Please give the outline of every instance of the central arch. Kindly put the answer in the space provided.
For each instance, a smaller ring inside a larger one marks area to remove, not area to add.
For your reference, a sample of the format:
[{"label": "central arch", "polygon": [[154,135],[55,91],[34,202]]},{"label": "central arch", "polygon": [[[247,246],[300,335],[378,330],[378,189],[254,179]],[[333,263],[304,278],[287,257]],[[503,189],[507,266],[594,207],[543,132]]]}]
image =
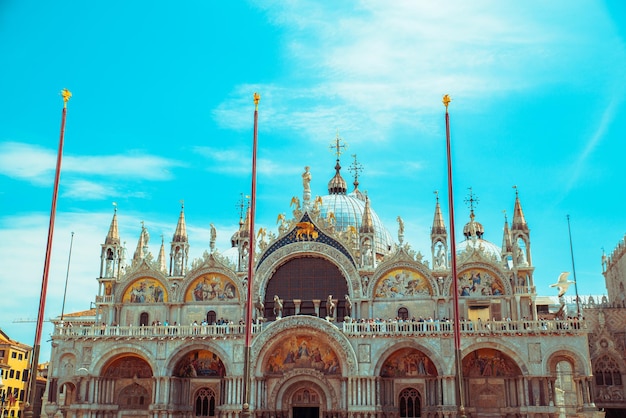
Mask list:
[{"label": "central arch", "polygon": [[[329,294],[338,299],[337,308],[337,318],[344,318],[344,295],[349,294],[347,282],[339,268],[329,260],[315,256],[300,256],[288,260],[279,266],[268,283],[265,293],[265,317],[271,318],[273,314],[273,296],[277,295],[284,301],[283,316],[289,316],[299,314],[318,316],[323,317],[330,316],[326,300]],[[294,305],[294,300],[301,300],[299,306]],[[314,307],[314,300],[320,301],[318,307]]]}]

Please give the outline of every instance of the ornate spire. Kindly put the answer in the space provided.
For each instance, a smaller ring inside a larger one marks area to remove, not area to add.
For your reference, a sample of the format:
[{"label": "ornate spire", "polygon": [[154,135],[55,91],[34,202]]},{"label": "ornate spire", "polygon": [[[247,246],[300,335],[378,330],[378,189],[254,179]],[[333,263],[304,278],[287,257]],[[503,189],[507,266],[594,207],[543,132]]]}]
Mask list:
[{"label": "ornate spire", "polygon": [[365,206],[363,214],[362,221],[359,232],[362,233],[375,233],[374,228],[373,219],[370,206],[370,201],[368,196],[366,194],[365,199]]},{"label": "ornate spire", "polygon": [[246,215],[244,220],[241,224],[240,231],[239,229],[240,235],[240,237],[247,237],[249,236],[250,222],[250,207],[249,204],[246,210]]},{"label": "ornate spire", "polygon": [[167,268],[165,255],[164,242],[164,237],[165,236],[161,235],[162,241],[159,254],[157,261],[159,268],[159,269],[162,273],[167,274]]},{"label": "ornate spire", "polygon": [[447,232],[444,221],[440,206],[439,200],[438,191],[435,191],[436,197],[436,204],[434,216],[433,223],[431,230],[431,237],[438,235],[447,234]]},{"label": "ornate spire", "polygon": [[149,234],[142,220],[142,229],[136,250],[133,257],[133,264],[140,261],[144,259],[146,255],[149,239]]},{"label": "ornate spire", "polygon": [[467,204],[470,209],[470,220],[464,227],[463,233],[466,239],[474,238],[472,239],[482,239],[484,232],[484,228],[481,223],[475,221],[474,207],[479,201],[472,191],[471,186],[469,189],[469,196],[465,199],[465,203]]},{"label": "ornate spire", "polygon": [[514,211],[514,216],[511,228],[512,230],[521,231],[528,233],[529,229],[526,221],[524,215],[519,197],[519,194],[517,186],[512,186],[515,190],[516,196]]},{"label": "ornate spire", "polygon": [[179,217],[177,226],[172,241],[175,242],[184,242],[184,243],[188,242],[188,238],[186,230],[186,225],[184,213],[184,203],[185,202],[181,201],[181,211]]},{"label": "ornate spire", "polygon": [[335,152],[337,158],[335,167],[336,173],[334,177],[329,181],[328,186],[328,190],[329,194],[346,194],[347,190],[347,184],[340,174],[341,167],[339,158],[342,153],[347,147],[346,143],[341,144],[341,139],[337,133],[335,144],[331,144],[330,148],[335,149],[334,154]]},{"label": "ornate spire", "polygon": [[105,240],[105,245],[120,245],[120,240],[118,228],[117,215],[117,205],[115,202],[113,203],[114,207],[114,214],[110,226],[107,236]]},{"label": "ornate spire", "polygon": [[354,188],[353,192],[356,197],[362,200],[366,200],[366,196],[358,189],[359,183],[358,179],[359,175],[359,172],[363,171],[363,167],[357,160],[357,155],[353,154],[354,161],[353,162],[348,169],[349,171],[353,173],[354,177],[354,181],[353,182]]},{"label": "ornate spire", "polygon": [[503,233],[502,250],[502,254],[512,254],[513,250],[513,245],[507,217],[506,212],[505,210],[504,213],[504,218],[505,216]]}]

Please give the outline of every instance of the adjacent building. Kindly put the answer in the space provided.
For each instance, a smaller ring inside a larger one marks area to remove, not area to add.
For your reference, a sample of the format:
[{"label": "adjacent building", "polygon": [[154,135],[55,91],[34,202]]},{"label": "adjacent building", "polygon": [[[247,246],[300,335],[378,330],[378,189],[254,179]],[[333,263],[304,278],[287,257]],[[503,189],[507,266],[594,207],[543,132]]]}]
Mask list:
[{"label": "adjacent building", "polygon": [[23,413],[25,405],[25,392],[27,389],[29,364],[32,347],[11,339],[9,336],[0,329],[0,417],[21,417]]},{"label": "adjacent building", "polygon": [[624,384],[626,377],[626,294],[624,290],[626,283],[626,242],[622,239],[611,254],[602,256],[602,270],[605,280],[608,297],[596,298],[589,298],[585,301],[585,314],[590,331],[589,340],[589,347],[595,382],[595,404],[605,410],[607,417],[621,417],[626,416],[626,394]]}]

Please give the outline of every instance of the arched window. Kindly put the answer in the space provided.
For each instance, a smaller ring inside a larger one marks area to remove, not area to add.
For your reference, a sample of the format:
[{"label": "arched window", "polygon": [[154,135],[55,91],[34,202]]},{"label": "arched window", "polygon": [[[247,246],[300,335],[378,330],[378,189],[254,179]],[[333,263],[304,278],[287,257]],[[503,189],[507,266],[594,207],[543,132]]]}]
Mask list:
[{"label": "arched window", "polygon": [[397,314],[398,318],[402,319],[403,320],[407,320],[408,318],[408,309],[404,307],[400,307],[402,308],[399,308]]},{"label": "arched window", "polygon": [[217,312],[210,310],[212,311],[207,312],[207,322],[210,326],[211,325],[215,324],[217,320],[216,313]]},{"label": "arched window", "polygon": [[201,388],[198,392],[196,396],[195,403],[195,417],[211,417],[215,416],[215,393],[211,389],[205,388]]},{"label": "arched window", "polygon": [[399,400],[400,417],[403,418],[421,417],[421,404],[419,392],[413,388],[407,388],[400,393]]},{"label": "arched window", "polygon": [[143,312],[140,316],[140,326],[148,326],[149,324],[149,315],[147,312]]},{"label": "arched window", "polygon": [[621,374],[618,366],[615,360],[605,355],[598,360],[594,369],[594,374],[596,377],[596,386],[621,386],[622,384]]}]

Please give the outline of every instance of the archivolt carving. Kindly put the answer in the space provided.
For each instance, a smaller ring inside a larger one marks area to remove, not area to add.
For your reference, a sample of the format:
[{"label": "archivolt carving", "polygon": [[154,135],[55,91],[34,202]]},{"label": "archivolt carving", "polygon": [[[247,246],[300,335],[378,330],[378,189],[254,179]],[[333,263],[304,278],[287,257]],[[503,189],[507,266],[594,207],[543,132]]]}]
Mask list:
[{"label": "archivolt carving", "polygon": [[297,330],[299,333],[321,335],[328,339],[330,344],[336,347],[336,353],[340,360],[342,373],[345,375],[355,375],[357,372],[357,357],[352,346],[344,334],[337,329],[334,325],[325,320],[311,316],[290,316],[276,321],[270,324],[263,333],[253,340],[253,344],[251,348],[251,355],[252,363],[257,365],[257,373],[262,374],[263,360],[271,348],[270,342],[280,338],[283,332],[292,333]]},{"label": "archivolt carving", "polygon": [[411,261],[410,259],[401,258],[389,263],[384,263],[379,266],[371,279],[369,287],[367,291],[366,299],[374,300],[374,294],[378,281],[386,274],[396,269],[404,269],[417,271],[427,279],[433,292],[432,298],[440,295],[439,288],[436,279],[432,276],[432,272],[423,264],[415,261]]},{"label": "archivolt carving", "polygon": [[383,347],[375,353],[372,353],[372,358],[379,358],[374,368],[374,376],[380,376],[383,365],[392,354],[397,351],[404,348],[412,348],[421,352],[427,356],[434,365],[437,371],[437,375],[441,376],[449,373],[453,373],[453,362],[448,365],[444,365],[441,361],[446,359],[437,354],[439,353],[434,353],[430,348],[415,343],[415,342],[406,340],[401,342],[391,340]]},{"label": "archivolt carving", "polygon": [[170,351],[173,353],[165,362],[163,374],[165,376],[172,376],[174,372],[174,369],[180,360],[194,350],[207,350],[217,354],[224,365],[226,371],[226,375],[232,374],[232,366],[230,362],[231,358],[218,344],[213,344],[205,342],[203,343],[189,344]]},{"label": "archivolt carving", "polygon": [[308,384],[315,383],[318,389],[327,397],[326,401],[330,400],[330,405],[332,410],[337,410],[339,402],[333,387],[323,374],[318,371],[311,369],[296,369],[286,374],[277,382],[269,398],[271,402],[269,406],[272,410],[278,409],[278,401],[282,401],[287,390],[295,391],[300,388],[299,386],[294,388],[292,387],[301,381]]},{"label": "archivolt carving", "polygon": [[130,286],[131,286],[135,283],[137,279],[144,278],[155,280],[161,284],[165,290],[167,299],[169,302],[169,297],[170,291],[167,279],[159,272],[151,268],[144,260],[137,270],[134,270],[131,275],[125,276],[123,286],[114,286],[114,299],[117,303],[121,303],[124,295]]},{"label": "archivolt carving", "polygon": [[[461,276],[465,271],[473,269],[483,269],[488,271],[499,279],[502,284],[504,288],[504,295],[511,295],[514,293],[510,282],[500,269],[494,269],[494,265],[482,262],[473,262],[464,264],[457,269],[457,276]],[[444,296],[451,296],[452,282],[452,278],[450,274],[445,278],[444,289]]]},{"label": "archivolt carving", "polygon": [[91,374],[98,375],[102,374],[102,369],[108,362],[117,357],[134,354],[144,359],[149,364],[153,371],[153,376],[157,376],[156,369],[156,361],[152,354],[142,346],[125,345],[101,355],[93,366]]},{"label": "archivolt carving", "polygon": [[289,244],[277,250],[267,257],[258,268],[255,274],[256,276],[254,294],[263,295],[261,290],[266,288],[269,281],[272,275],[279,266],[290,259],[297,258],[304,255],[316,254],[338,266],[343,275],[348,281],[350,285],[352,295],[361,295],[361,288],[360,277],[357,270],[349,259],[343,254],[337,250],[327,245],[317,242],[301,242]]},{"label": "archivolt carving", "polygon": [[235,284],[238,296],[229,302],[238,302],[245,300],[246,291],[239,277],[231,270],[213,262],[213,267],[206,266],[206,265],[198,269],[187,275],[184,281],[180,285],[180,291],[177,295],[177,302],[184,302],[185,296],[189,287],[195,280],[204,275],[217,274],[224,275]]},{"label": "archivolt carving", "polygon": [[137,278],[143,276],[148,276],[163,281],[165,280],[165,277],[159,270],[149,263],[147,259],[143,259],[137,266],[127,265],[126,272],[122,278],[121,282],[132,282]]},{"label": "archivolt carving", "polygon": [[[572,366],[575,375],[592,375],[592,370],[586,366],[590,365],[588,360],[585,360],[586,356],[573,350],[582,345],[573,343],[569,346],[561,346],[555,347],[553,352],[544,354],[544,369],[548,373],[556,373],[556,366],[558,362],[564,360],[570,362]],[[582,336],[581,338],[586,338],[586,336]]]}]

